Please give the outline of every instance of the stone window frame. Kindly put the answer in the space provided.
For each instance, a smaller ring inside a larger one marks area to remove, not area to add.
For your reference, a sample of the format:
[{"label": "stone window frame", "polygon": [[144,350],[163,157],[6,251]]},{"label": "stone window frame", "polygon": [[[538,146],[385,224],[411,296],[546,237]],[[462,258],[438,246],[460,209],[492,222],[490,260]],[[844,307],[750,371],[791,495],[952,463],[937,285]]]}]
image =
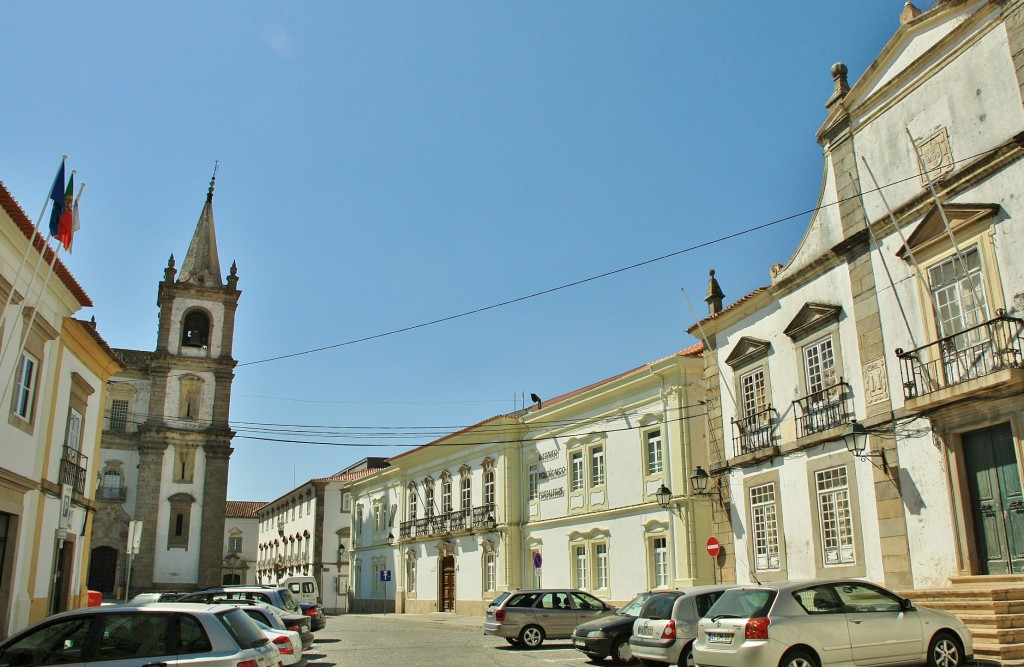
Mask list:
[{"label": "stone window frame", "polygon": [[[582,514],[608,507],[608,443],[607,434],[603,432],[592,432],[586,435],[569,438],[564,445],[567,466],[568,490],[567,514]],[[572,460],[574,452],[583,452],[583,474],[584,484],[582,489],[573,489],[572,471]],[[602,484],[596,485],[592,484],[592,469],[594,453],[598,448],[603,452],[604,464],[604,480]],[[601,493],[601,500],[595,500],[594,495]]]},{"label": "stone window frame", "polygon": [[167,550],[178,548],[188,550],[192,507],[197,501],[192,495],[185,493],[177,493],[167,498],[170,506],[167,539]]},{"label": "stone window frame", "polygon": [[[232,528],[229,533],[228,542],[228,553],[241,553],[242,549],[244,534],[242,531],[237,528]],[[237,546],[235,543],[237,540]]]},{"label": "stone window frame", "polygon": [[[639,441],[638,452],[642,486],[645,497],[649,500],[653,499],[659,487],[666,482],[666,477],[668,473],[668,448],[667,439],[668,431],[664,422],[664,414],[660,412],[650,412],[640,416],[638,423],[639,427],[638,432]],[[650,453],[649,448],[651,436],[656,432],[658,433],[661,469],[654,472],[650,472]]]},{"label": "stone window frame", "polygon": [[[571,578],[574,586],[588,591],[595,595],[606,598],[610,597],[612,572],[611,565],[611,530],[604,527],[595,527],[586,531],[572,530],[567,535]],[[599,585],[598,576],[598,546],[603,546],[605,550],[607,568],[606,573],[607,579],[603,587]],[[584,571],[582,581],[580,581],[580,554],[583,558],[582,562]]]},{"label": "stone window frame", "polygon": [[473,508],[472,493],[472,476],[468,474],[463,474],[460,478],[460,502],[459,509],[467,512]]},{"label": "stone window frame", "polygon": [[[784,515],[782,507],[781,482],[779,470],[770,470],[748,477],[743,480],[747,524],[750,528],[745,546],[747,562],[755,573],[758,580],[765,582],[780,582],[789,580],[788,563],[786,548]],[[778,566],[774,568],[759,569],[757,565],[755,538],[756,530],[753,507],[751,499],[752,490],[769,485],[774,485],[776,533],[778,552]]]},{"label": "stone window frame", "polygon": [[494,461],[490,459],[485,459],[483,463],[483,486],[482,493],[483,505],[496,505],[496,500],[497,496],[496,489],[497,481]]},{"label": "stone window frame", "polygon": [[193,373],[186,373],[178,377],[179,406],[178,415],[179,419],[195,421],[205,419],[203,395],[206,381],[201,377]]},{"label": "stone window frame", "polygon": [[[49,323],[37,316],[34,317],[35,309],[27,306],[23,311],[23,326],[26,331],[23,352],[17,363],[17,373],[15,377],[13,393],[9,408],[9,423],[25,433],[33,434],[36,422],[45,362],[45,348],[47,343],[58,338],[59,333]],[[31,359],[34,364],[31,374],[32,381],[26,406],[27,415],[20,414],[17,407],[22,374],[23,362],[25,358]]]},{"label": "stone window frame", "polygon": [[195,470],[198,448],[193,445],[186,445],[182,444],[173,446],[173,457],[172,482],[182,484],[190,484],[194,483],[195,475]]},{"label": "stone window frame", "polygon": [[[809,492],[806,497],[808,513],[812,520],[813,529],[811,533],[815,566],[817,570],[814,577],[862,578],[867,576],[864,549],[864,533],[862,528],[859,495],[858,471],[853,456],[845,448],[807,461],[806,482]],[[851,520],[851,531],[854,541],[854,561],[848,564],[826,564],[822,542],[822,529],[816,478],[819,472],[845,466],[846,471]]]},{"label": "stone window frame", "polygon": [[433,477],[429,475],[424,478],[422,484],[424,490],[423,505],[424,503],[426,517],[431,517],[435,515],[435,485]]},{"label": "stone window frame", "polygon": [[454,509],[454,501],[452,481],[452,476],[446,469],[440,473],[441,491],[442,500],[441,509],[441,514],[444,515],[450,514]]},{"label": "stone window frame", "polygon": [[[484,540],[480,542],[481,554],[480,564],[481,570],[481,587],[482,599],[486,599],[489,593],[492,599],[497,589],[498,560],[497,551],[495,543],[490,540]],[[492,577],[494,581],[489,581]]]},{"label": "stone window frame", "polygon": [[416,481],[409,481],[406,486],[406,521],[415,521],[418,517],[418,495]]},{"label": "stone window frame", "polygon": [[[673,568],[671,544],[668,521],[652,520],[643,525],[643,531],[647,577],[647,589],[670,588],[673,582]],[[664,540],[665,546],[665,583],[658,583],[656,568],[657,563],[656,544],[657,540]]]},{"label": "stone window frame", "polygon": [[[200,306],[191,306],[182,314],[179,347],[209,351],[213,339],[214,325],[213,327],[214,319],[209,310]],[[189,325],[192,324],[195,330],[198,318],[202,318],[202,321],[197,323],[205,326],[205,331],[200,332],[200,345],[194,345],[186,344],[187,334],[190,330]]]}]

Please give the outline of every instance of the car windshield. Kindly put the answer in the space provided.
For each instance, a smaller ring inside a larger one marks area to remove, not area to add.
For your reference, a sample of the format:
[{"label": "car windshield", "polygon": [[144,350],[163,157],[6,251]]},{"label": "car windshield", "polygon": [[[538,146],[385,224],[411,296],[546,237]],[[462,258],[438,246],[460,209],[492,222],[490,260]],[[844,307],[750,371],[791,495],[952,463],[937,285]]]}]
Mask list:
[{"label": "car windshield", "polygon": [[777,591],[770,589],[733,589],[725,591],[722,595],[708,611],[705,617],[713,619],[724,618],[749,618],[766,616],[776,597]]},{"label": "car windshield", "polygon": [[672,611],[674,603],[682,594],[681,592],[671,592],[652,595],[638,615],[643,618],[662,620],[671,618]]},{"label": "car windshield", "polygon": [[650,598],[652,594],[648,592],[639,595],[626,605],[617,611],[615,615],[630,616],[638,616],[646,601]]},{"label": "car windshield", "polygon": [[509,596],[509,592],[503,592],[488,604],[488,606],[495,606],[495,607],[500,605],[502,601]]},{"label": "car windshield", "polygon": [[249,616],[242,609],[233,609],[217,615],[219,619],[240,648],[253,648],[265,644],[269,641]]}]

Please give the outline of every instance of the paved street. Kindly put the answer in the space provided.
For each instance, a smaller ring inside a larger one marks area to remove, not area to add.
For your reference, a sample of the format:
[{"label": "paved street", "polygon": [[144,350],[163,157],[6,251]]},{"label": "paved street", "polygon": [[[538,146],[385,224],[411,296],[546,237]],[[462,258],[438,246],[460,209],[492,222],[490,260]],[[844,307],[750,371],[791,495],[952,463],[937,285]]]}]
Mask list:
[{"label": "paved street", "polygon": [[413,615],[372,615],[350,614],[328,617],[326,628],[316,633],[316,642],[307,655],[311,667],[350,667],[438,664],[454,667],[473,667],[483,665],[495,665],[503,667],[522,666],[563,665],[575,667],[592,664],[567,641],[545,642],[540,649],[529,651],[512,649],[503,639],[483,635],[482,619],[441,614]]}]

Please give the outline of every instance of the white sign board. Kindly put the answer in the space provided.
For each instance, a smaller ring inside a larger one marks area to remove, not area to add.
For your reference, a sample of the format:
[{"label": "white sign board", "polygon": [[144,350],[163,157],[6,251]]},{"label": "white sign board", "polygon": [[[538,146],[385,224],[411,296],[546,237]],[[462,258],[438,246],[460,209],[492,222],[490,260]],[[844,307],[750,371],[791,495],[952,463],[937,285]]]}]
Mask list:
[{"label": "white sign board", "polygon": [[59,527],[66,531],[71,529],[71,507],[73,495],[73,487],[69,484],[63,484],[61,491],[61,510]]},{"label": "white sign board", "polygon": [[143,521],[129,521],[128,543],[127,548],[128,552],[134,555],[138,554],[140,549],[142,536],[143,525]]}]

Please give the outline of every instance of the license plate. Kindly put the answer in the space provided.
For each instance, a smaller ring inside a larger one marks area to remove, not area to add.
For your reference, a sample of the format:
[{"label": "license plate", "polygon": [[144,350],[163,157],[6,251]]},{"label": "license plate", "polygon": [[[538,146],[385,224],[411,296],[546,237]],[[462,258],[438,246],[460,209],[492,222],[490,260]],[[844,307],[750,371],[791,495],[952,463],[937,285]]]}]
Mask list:
[{"label": "license plate", "polygon": [[653,629],[644,625],[643,627],[639,628],[639,634],[646,636],[653,636]]},{"label": "license plate", "polygon": [[706,633],[706,639],[708,643],[728,644],[732,642],[732,634],[710,633]]}]

